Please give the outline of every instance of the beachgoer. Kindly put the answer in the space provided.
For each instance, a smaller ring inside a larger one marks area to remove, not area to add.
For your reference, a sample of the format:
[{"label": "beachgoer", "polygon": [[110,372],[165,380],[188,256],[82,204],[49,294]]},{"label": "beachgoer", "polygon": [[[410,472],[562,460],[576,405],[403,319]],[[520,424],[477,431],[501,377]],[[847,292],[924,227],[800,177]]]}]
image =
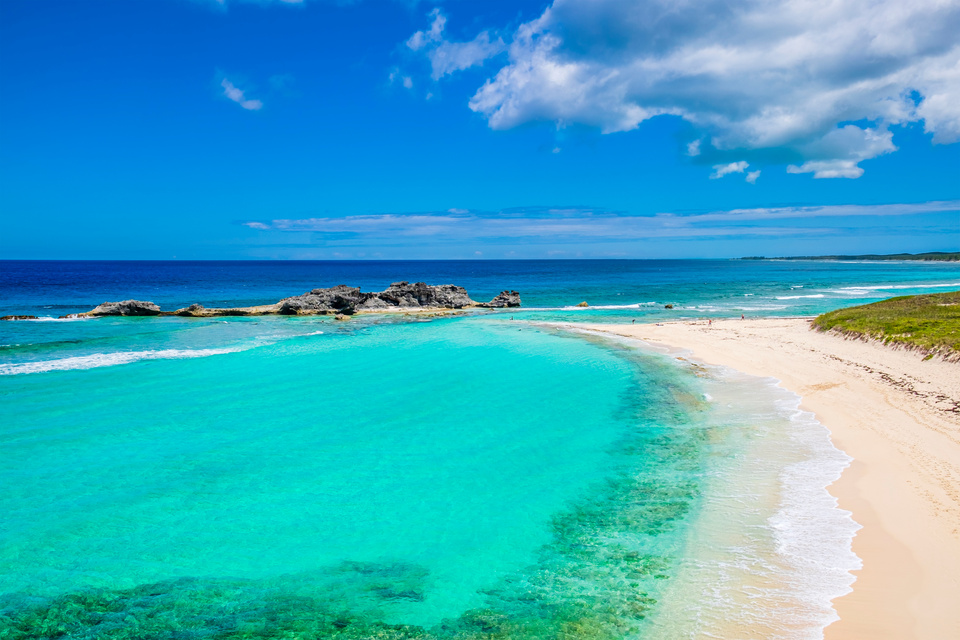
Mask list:
[{"label": "beachgoer", "polygon": [[744,318],[744,314],[741,314],[741,320],[742,320],[746,319]]},{"label": "beachgoer", "polygon": [[632,322],[632,324],[635,324],[635,319],[633,319]]}]

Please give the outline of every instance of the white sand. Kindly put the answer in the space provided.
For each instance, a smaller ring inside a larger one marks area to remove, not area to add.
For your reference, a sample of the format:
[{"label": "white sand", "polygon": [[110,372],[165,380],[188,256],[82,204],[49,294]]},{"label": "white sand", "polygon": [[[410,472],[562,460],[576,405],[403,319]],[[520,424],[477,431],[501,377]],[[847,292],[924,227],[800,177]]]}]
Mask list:
[{"label": "white sand", "polygon": [[855,460],[830,490],[863,527],[854,540],[853,551],[864,560],[851,593],[835,601],[840,620],[826,629],[827,639],[960,639],[960,364],[934,360],[924,361],[917,353],[811,331],[805,319],[753,319],[664,323],[660,325],[580,325],[576,326],[689,350],[693,358],[705,363],[728,366],[752,375],[778,378],[783,387],[803,397],[801,408],[812,412],[831,432],[835,445]]}]

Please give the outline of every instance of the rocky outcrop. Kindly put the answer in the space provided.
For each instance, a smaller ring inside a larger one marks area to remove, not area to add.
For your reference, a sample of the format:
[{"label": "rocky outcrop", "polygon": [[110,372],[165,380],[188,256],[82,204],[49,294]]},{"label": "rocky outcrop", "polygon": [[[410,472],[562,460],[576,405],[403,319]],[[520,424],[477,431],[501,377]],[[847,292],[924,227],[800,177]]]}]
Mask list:
[{"label": "rocky outcrop", "polygon": [[33,315],[8,315],[0,317],[0,321],[30,320],[38,319],[38,317]]},{"label": "rocky outcrop", "polygon": [[488,308],[512,308],[521,306],[521,300],[518,291],[503,291],[492,299],[490,302],[480,304],[477,306]]},{"label": "rocky outcrop", "polygon": [[340,285],[327,289],[315,289],[302,295],[283,299],[278,304],[278,315],[298,315],[335,312],[350,314],[354,313],[357,307],[365,302],[369,296],[375,294],[364,294],[357,288],[344,285]]},{"label": "rocky outcrop", "polygon": [[499,296],[489,303],[479,304],[471,299],[464,288],[454,285],[428,285],[422,282],[412,283],[404,281],[393,283],[384,291],[364,293],[358,288],[341,285],[326,289],[315,289],[302,295],[284,299],[278,303],[278,315],[297,315],[334,312],[346,315],[351,315],[359,311],[372,311],[396,309],[457,309],[480,306],[519,306],[519,296],[515,305],[500,304]]},{"label": "rocky outcrop", "polygon": [[405,281],[391,284],[386,290],[375,295],[391,306],[419,308],[420,307],[461,309],[465,307],[478,305],[469,296],[464,288],[454,285],[443,285],[433,286],[420,282],[411,284]]},{"label": "rocky outcrop", "polygon": [[117,302],[105,302],[99,305],[89,312],[77,314],[78,317],[122,316],[156,316],[161,314],[160,307],[153,302],[134,300],[133,299]]},{"label": "rocky outcrop", "polygon": [[266,315],[275,314],[277,311],[277,304],[252,307],[228,308],[206,308],[199,304],[193,304],[188,307],[179,309],[173,312],[164,312],[160,315],[172,315],[184,317],[222,317]]},{"label": "rocky outcrop", "polygon": [[249,316],[266,315],[306,315],[327,314],[347,317],[356,313],[419,310],[443,310],[473,308],[499,308],[518,307],[522,304],[517,291],[503,291],[488,303],[478,303],[471,299],[464,288],[456,285],[431,285],[421,282],[412,283],[402,281],[391,284],[386,290],[379,292],[362,292],[360,288],[341,285],[324,289],[314,289],[304,294],[283,299],[272,305],[232,308],[209,308],[196,304],[170,312],[162,312],[154,303],[131,300],[120,302],[107,302],[88,312],[74,315],[80,317],[147,315],[172,315],[186,317]]},{"label": "rocky outcrop", "polygon": [[188,307],[179,309],[172,313],[173,315],[187,317],[203,317],[205,309],[202,305],[194,303]]}]

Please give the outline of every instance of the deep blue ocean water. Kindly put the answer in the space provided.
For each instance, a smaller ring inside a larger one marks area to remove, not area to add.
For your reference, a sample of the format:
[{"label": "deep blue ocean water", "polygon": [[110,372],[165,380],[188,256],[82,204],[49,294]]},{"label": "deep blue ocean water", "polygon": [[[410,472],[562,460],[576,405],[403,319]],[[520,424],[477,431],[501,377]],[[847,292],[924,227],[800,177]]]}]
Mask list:
[{"label": "deep blue ocean water", "polygon": [[0,261],[0,314],[58,315],[87,310],[106,300],[135,298],[154,301],[166,310],[198,302],[209,307],[266,304],[319,287],[347,284],[369,291],[380,290],[399,280],[451,283],[465,287],[475,300],[486,301],[504,289],[520,290],[525,307],[557,309],[586,301],[593,307],[620,307],[624,315],[662,313],[664,304],[672,304],[686,315],[750,313],[790,315],[813,314],[848,304],[856,304],[900,294],[943,289],[960,287],[960,263],[697,260],[585,260],[535,261],[351,261],[123,262],[72,262]]},{"label": "deep blue ocean water", "polygon": [[[772,387],[618,342],[525,321],[616,321],[740,315],[803,315],[900,294],[960,288],[960,264],[713,261],[234,263],[0,262],[0,314],[31,314],[47,320],[0,322],[0,637],[139,638],[421,637],[537,638],[697,637],[722,627],[738,594],[753,588],[750,618],[771,637],[818,637],[844,576],[796,575],[781,536],[813,523],[839,539],[803,554],[842,558],[851,531],[822,488],[845,464],[822,430]],[[196,302],[209,306],[261,305],[317,287],[344,283],[376,291],[398,280],[460,284],[482,302],[504,289],[520,290],[525,308],[448,318],[360,317],[341,323],[323,317],[191,318],[54,319],[110,300],[147,298],[170,310]],[[790,494],[781,479],[808,468],[805,493]],[[793,500],[811,506],[799,522],[790,522],[781,506]],[[781,578],[790,588],[760,590]]]}]

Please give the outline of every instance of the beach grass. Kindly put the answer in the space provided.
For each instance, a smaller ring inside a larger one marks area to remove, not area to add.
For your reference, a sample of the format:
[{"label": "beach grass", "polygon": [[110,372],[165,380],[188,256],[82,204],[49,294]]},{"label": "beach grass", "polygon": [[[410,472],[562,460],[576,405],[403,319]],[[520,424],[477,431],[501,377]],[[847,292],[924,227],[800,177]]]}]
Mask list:
[{"label": "beach grass", "polygon": [[812,323],[814,328],[823,331],[836,331],[848,336],[879,340],[887,344],[895,344],[925,352],[930,357],[937,354],[952,358],[960,355],[960,291],[943,293],[895,297],[875,303],[837,310],[820,315]]}]

